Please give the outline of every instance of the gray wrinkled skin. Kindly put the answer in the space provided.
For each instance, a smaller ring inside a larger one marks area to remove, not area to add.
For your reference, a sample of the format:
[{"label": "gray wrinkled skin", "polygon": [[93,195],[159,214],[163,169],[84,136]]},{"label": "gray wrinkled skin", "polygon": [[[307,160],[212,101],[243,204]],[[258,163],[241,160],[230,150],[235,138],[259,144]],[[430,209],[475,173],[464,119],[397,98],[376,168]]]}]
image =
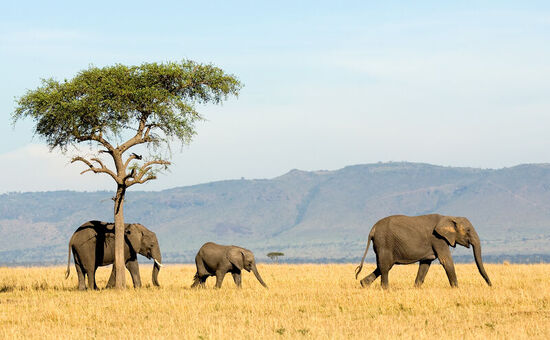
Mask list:
[{"label": "gray wrinkled skin", "polygon": [[260,283],[267,288],[257,269],[253,253],[249,250],[241,247],[220,245],[209,241],[202,246],[196,255],[195,260],[197,271],[194,277],[194,281],[191,288],[199,287],[204,288],[206,279],[210,276],[216,276],[216,288],[220,288],[226,273],[231,273],[237,287],[241,288],[241,273],[242,269],[253,272]]},{"label": "gray wrinkled skin", "polygon": [[394,264],[407,264],[419,262],[419,267],[415,283],[417,287],[422,285],[432,261],[438,258],[445,270],[452,288],[458,286],[454,265],[449,246],[455,247],[457,243],[468,248],[472,245],[475,261],[481,275],[490,287],[492,284],[483,266],[479,236],[468,219],[464,217],[443,216],[437,214],[414,216],[394,215],[382,219],[375,224],[369,233],[367,246],[360,265],[356,268],[356,279],[361,271],[371,240],[376,256],[377,266],[375,270],[360,281],[362,287],[367,287],[380,275],[382,288],[388,288],[388,273]]},{"label": "gray wrinkled skin", "polygon": [[[98,267],[114,264],[114,224],[100,221],[88,221],[80,226],[74,233],[69,243],[69,252],[66,279],[70,273],[70,255],[73,251],[76,270],[78,275],[78,290],[86,290],[85,276],[88,276],[88,288],[96,290],[95,273]],[[130,272],[135,289],[141,287],[141,282],[137,253],[155,261],[152,274],[152,283],[158,287],[158,275],[162,261],[160,249],[155,233],[140,224],[125,224],[125,245],[124,254],[126,267]],[[115,280],[114,265],[106,288],[114,288]]]}]

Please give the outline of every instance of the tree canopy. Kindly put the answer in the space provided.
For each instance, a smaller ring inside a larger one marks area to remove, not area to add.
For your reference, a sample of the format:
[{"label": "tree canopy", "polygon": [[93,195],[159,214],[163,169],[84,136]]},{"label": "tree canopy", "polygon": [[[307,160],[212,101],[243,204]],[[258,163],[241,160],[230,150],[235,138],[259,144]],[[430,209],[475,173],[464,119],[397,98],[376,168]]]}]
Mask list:
[{"label": "tree canopy", "polygon": [[276,261],[278,262],[278,258],[281,256],[284,256],[284,253],[280,252],[271,252],[266,255],[271,259],[271,260]]},{"label": "tree canopy", "polygon": [[[187,59],[179,63],[174,62],[160,63],[147,63],[137,66],[129,66],[118,64],[101,68],[93,66],[78,73],[74,78],[60,82],[53,79],[43,79],[41,87],[29,91],[19,99],[13,116],[15,121],[23,117],[31,117],[36,122],[35,133],[44,139],[50,147],[65,150],[68,145],[91,140],[101,142],[101,138],[120,137],[124,129],[140,129],[147,132],[142,142],[156,145],[174,138],[187,143],[195,133],[194,123],[202,118],[195,108],[195,104],[211,102],[218,104],[229,95],[237,95],[242,85],[235,77],[224,73],[222,69],[209,65],[203,65]],[[151,133],[157,129],[162,133]]]}]

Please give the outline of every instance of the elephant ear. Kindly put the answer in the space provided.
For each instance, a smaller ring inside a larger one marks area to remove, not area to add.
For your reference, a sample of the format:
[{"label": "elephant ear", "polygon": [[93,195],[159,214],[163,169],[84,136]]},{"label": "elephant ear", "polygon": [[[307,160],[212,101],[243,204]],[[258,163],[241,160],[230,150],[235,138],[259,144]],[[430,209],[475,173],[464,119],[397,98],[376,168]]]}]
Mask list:
[{"label": "elephant ear", "polygon": [[227,254],[227,257],[232,264],[237,268],[242,271],[244,264],[244,256],[245,256],[242,250],[238,248],[235,247],[230,249]]},{"label": "elephant ear", "polygon": [[453,218],[449,217],[443,217],[434,228],[434,231],[441,236],[446,239],[449,244],[453,247],[455,247],[456,239],[457,227],[456,222]]},{"label": "elephant ear", "polygon": [[141,231],[139,229],[135,224],[130,224],[125,230],[125,234],[131,246],[136,253],[139,253],[141,247],[141,243],[143,235]]}]

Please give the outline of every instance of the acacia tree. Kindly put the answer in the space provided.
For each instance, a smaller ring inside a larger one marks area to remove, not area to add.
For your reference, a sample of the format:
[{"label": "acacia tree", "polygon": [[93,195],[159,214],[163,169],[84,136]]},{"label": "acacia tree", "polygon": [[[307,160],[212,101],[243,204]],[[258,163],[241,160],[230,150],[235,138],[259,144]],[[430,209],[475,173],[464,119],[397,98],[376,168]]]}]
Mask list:
[{"label": "acacia tree", "polygon": [[278,263],[279,259],[280,256],[284,256],[284,253],[280,252],[271,252],[266,255],[272,260]]},{"label": "acacia tree", "polygon": [[[67,154],[68,147],[87,143],[96,151],[94,156],[88,158],[82,155],[73,156],[72,162],[81,162],[87,167],[82,173],[90,172],[109,175],[116,183],[116,193],[114,197],[115,245],[115,263],[113,268],[116,278],[115,287],[122,290],[125,286],[124,241],[124,220],[123,209],[126,190],[136,184],[142,184],[156,178],[157,172],[171,164],[160,151],[165,148],[169,150],[171,141],[179,141],[184,144],[189,143],[195,132],[195,123],[203,118],[196,109],[197,104],[213,103],[219,104],[231,95],[237,96],[242,85],[237,78],[212,65],[199,64],[189,59],[181,62],[147,63],[136,66],[117,65],[99,68],[92,66],[78,73],[74,78],[60,82],[53,79],[42,79],[42,85],[19,98],[12,117],[14,123],[27,116],[35,121],[35,134],[44,139],[51,150],[58,149]],[[144,157],[135,153],[127,154],[131,148],[140,145],[148,146],[149,155]],[[115,165],[113,169],[101,158],[107,154]]]}]

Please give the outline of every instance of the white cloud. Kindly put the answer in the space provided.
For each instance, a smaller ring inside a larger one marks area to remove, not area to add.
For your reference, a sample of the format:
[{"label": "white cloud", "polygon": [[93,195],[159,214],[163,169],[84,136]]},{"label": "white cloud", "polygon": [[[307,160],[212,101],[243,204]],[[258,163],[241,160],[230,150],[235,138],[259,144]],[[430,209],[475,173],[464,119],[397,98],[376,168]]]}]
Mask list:
[{"label": "white cloud", "polygon": [[57,151],[50,152],[46,146],[37,144],[29,144],[21,148],[0,155],[0,163],[2,165],[0,176],[0,193],[15,191],[42,191],[65,190],[91,191],[102,190],[113,190],[115,186],[113,180],[105,175],[99,175],[88,173],[81,175],[80,174],[84,167],[80,164],[70,164],[70,153],[64,155]]}]

